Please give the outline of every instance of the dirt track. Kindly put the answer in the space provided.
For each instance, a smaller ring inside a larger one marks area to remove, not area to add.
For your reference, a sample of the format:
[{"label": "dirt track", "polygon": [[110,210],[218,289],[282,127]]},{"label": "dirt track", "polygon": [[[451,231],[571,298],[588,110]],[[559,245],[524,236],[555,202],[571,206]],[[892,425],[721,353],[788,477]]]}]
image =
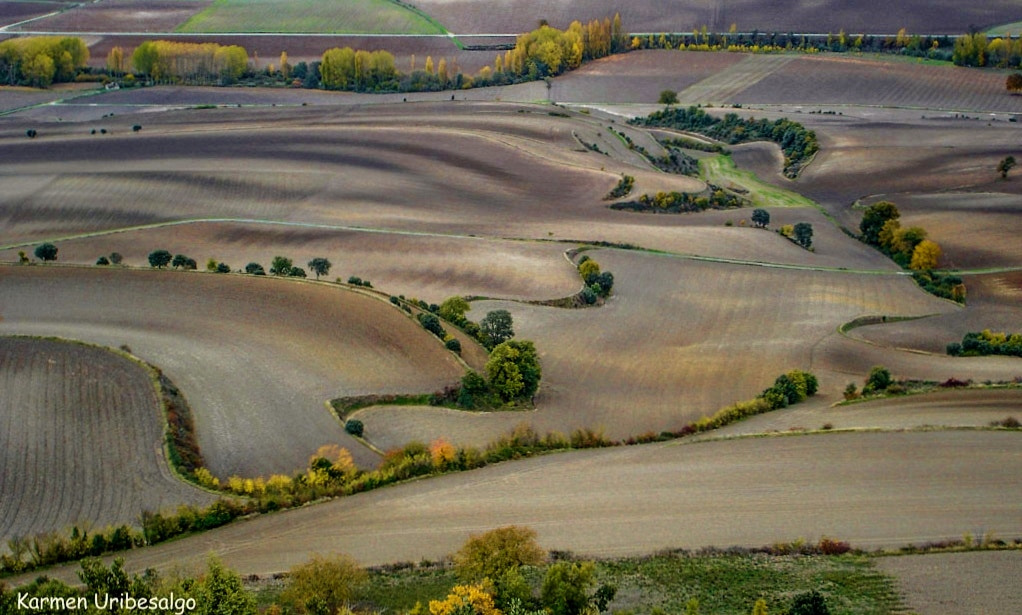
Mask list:
[{"label": "dirt track", "polygon": [[[201,566],[210,550],[219,553],[226,564],[243,574],[276,572],[306,560],[312,553],[346,552],[365,564],[436,559],[457,549],[468,535],[511,523],[535,528],[543,547],[599,556],[648,553],[665,547],[756,546],[803,537],[812,541],[824,534],[866,548],[950,538],[969,531],[978,536],[989,530],[1002,537],[1017,536],[1022,521],[1020,491],[1007,487],[1017,483],[1017,460],[1022,451],[1019,433],[946,432],[942,433],[842,434],[752,439],[689,445],[679,443],[552,455],[388,488],[307,508],[258,518],[150,549],[125,554],[128,569],[182,565],[187,569]],[[53,570],[55,576],[67,578],[71,569]]]}]

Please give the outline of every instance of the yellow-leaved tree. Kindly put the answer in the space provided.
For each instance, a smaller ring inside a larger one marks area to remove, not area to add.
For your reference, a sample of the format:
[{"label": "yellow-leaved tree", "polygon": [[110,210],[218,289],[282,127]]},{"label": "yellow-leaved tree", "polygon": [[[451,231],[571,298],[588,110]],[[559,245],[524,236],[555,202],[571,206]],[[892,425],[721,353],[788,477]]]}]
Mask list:
[{"label": "yellow-leaved tree", "polygon": [[482,583],[455,586],[444,601],[430,601],[429,610],[431,615],[466,615],[470,613],[474,615],[501,615],[494,602],[493,597]]},{"label": "yellow-leaved tree", "polygon": [[910,264],[910,268],[917,271],[931,270],[935,268],[941,255],[941,249],[937,243],[931,240],[925,239],[914,248]]}]

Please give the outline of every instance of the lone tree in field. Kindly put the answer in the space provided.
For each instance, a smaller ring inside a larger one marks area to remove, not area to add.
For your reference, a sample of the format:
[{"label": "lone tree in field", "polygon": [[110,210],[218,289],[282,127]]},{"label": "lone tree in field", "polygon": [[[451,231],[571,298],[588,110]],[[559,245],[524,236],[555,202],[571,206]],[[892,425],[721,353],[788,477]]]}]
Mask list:
[{"label": "lone tree in field", "polygon": [[42,261],[53,261],[57,259],[58,248],[53,243],[43,243],[35,248],[34,255]]},{"label": "lone tree in field", "polygon": [[755,226],[760,228],[764,228],[768,226],[770,222],[770,215],[768,211],[764,209],[756,209],[752,212],[751,219]]},{"label": "lone tree in field", "polygon": [[659,93],[658,103],[668,106],[678,104],[679,100],[678,97],[677,92],[672,90],[664,90]]},{"label": "lone tree in field", "polygon": [[356,598],[359,592],[368,583],[368,573],[351,557],[341,554],[337,554],[328,557],[316,555],[309,561],[291,569],[289,576],[290,583],[282,595],[283,601],[306,613],[329,613],[348,612],[344,609]]},{"label": "lone tree in field", "polygon": [[293,265],[293,261],[290,259],[279,255],[274,257],[271,263],[270,273],[279,276],[286,276],[290,275]]},{"label": "lone tree in field", "polygon": [[800,222],[795,224],[793,230],[795,242],[807,250],[812,247],[813,228],[810,223]]},{"label": "lone tree in field", "polygon": [[329,274],[332,264],[328,259],[321,257],[311,259],[307,264],[309,268],[315,273],[317,281],[322,274],[324,276]]},{"label": "lone tree in field", "polygon": [[152,267],[162,269],[172,262],[173,256],[169,251],[161,249],[162,250],[155,250],[148,255],[148,261]]},{"label": "lone tree in field", "polygon": [[1022,73],[1012,73],[1006,77],[1006,90],[1012,94],[1022,92]]},{"label": "lone tree in field", "polygon": [[1007,179],[1009,171],[1016,165],[1016,161],[1013,156],[1009,155],[999,162],[996,168],[1002,179]]},{"label": "lone tree in field", "polygon": [[860,226],[863,241],[871,245],[878,246],[880,233],[884,226],[889,220],[900,218],[900,213],[895,204],[887,201],[881,201],[872,205],[865,210]]},{"label": "lone tree in field", "polygon": [[491,349],[504,342],[514,337],[513,324],[511,314],[506,310],[500,310],[489,311],[479,324],[481,337],[485,345]]}]

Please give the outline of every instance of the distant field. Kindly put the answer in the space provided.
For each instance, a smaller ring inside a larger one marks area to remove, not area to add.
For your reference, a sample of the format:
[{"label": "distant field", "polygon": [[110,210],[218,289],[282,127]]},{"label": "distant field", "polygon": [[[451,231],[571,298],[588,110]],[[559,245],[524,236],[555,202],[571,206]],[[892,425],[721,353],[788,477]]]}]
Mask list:
[{"label": "distant field", "polygon": [[570,21],[609,17],[620,11],[625,29],[630,32],[689,32],[704,25],[713,31],[724,32],[734,23],[739,31],[836,33],[840,31],[892,34],[905,27],[909,33],[959,34],[968,31],[971,25],[981,28],[1021,20],[1022,14],[1017,3],[1010,0],[990,0],[980,4],[966,5],[950,0],[911,0],[886,4],[871,0],[825,0],[819,1],[797,0],[739,0],[703,2],[680,0],[666,4],[658,0],[638,0],[626,3],[610,0],[567,1],[552,3],[541,0],[417,0],[416,6],[439,20],[453,32],[518,32],[533,29],[538,19],[546,19],[554,26],[565,27]]},{"label": "distant field", "polygon": [[194,16],[176,29],[180,32],[203,33],[230,32],[285,32],[407,34],[445,34],[443,28],[420,14],[392,0],[216,0],[210,7]]},{"label": "distant field", "polygon": [[[172,474],[163,451],[165,421],[147,372],[129,360],[102,349],[64,342],[4,337],[0,338],[0,457],[0,544],[13,537],[58,530],[79,522],[82,528],[102,529],[108,524],[135,524],[143,511],[175,510],[179,504],[209,504],[214,497],[184,483]],[[6,302],[0,299],[0,308],[6,312]]]},{"label": "distant field", "polygon": [[59,2],[31,1],[6,1],[0,3],[0,26],[8,25],[59,10],[65,6],[65,3]]}]

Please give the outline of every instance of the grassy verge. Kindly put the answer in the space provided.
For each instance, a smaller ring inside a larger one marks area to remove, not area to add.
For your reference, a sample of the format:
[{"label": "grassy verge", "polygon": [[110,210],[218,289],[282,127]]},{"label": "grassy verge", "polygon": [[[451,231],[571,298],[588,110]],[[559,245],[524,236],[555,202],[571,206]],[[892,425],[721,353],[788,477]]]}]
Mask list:
[{"label": "grassy verge", "polygon": [[[756,550],[733,549],[726,551],[705,550],[697,552],[673,551],[642,557],[601,560],[594,563],[597,582],[617,586],[616,598],[609,604],[609,612],[636,615],[654,615],[666,613],[685,613],[690,600],[698,601],[700,615],[749,613],[757,600],[765,599],[770,613],[785,612],[795,594],[815,590],[823,595],[832,614],[866,613],[876,615],[903,612],[904,607],[898,594],[895,579],[877,569],[873,558],[862,554],[829,555],[793,553],[778,555]],[[458,581],[452,568],[442,564],[415,565],[410,563],[373,570],[360,602],[372,610],[383,613],[408,612],[417,604],[443,599]],[[534,594],[538,595],[545,570],[545,566],[521,571]],[[563,558],[575,559],[569,554],[557,554]]]},{"label": "grassy verge", "polygon": [[754,206],[775,208],[780,207],[807,207],[821,209],[817,203],[795,192],[774,186],[763,181],[750,171],[739,170],[730,156],[724,154],[699,160],[700,176],[705,181],[731,189],[736,186]]}]

